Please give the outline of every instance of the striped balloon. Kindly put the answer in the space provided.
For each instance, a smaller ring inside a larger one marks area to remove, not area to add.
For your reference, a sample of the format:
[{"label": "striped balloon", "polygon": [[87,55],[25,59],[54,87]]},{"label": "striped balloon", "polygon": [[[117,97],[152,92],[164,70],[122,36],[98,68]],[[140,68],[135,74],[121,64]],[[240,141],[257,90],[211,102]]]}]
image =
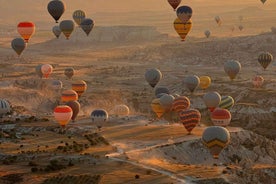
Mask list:
[{"label": "striped balloon", "polygon": [[194,109],[190,109],[188,110],[183,110],[179,112],[179,115],[180,121],[184,126],[188,132],[188,134],[190,134],[192,130],[196,127],[197,124],[199,124],[201,118],[201,114],[198,110]]},{"label": "striped balloon", "polygon": [[72,90],[76,91],[78,95],[78,97],[82,97],[81,96],[87,89],[87,85],[85,81],[81,80],[79,81],[74,81],[72,84]]},{"label": "striped balloon", "polygon": [[154,111],[159,119],[163,114],[164,114],[165,110],[160,103],[160,99],[158,98],[154,99],[151,103],[151,107],[153,111],[153,113]]},{"label": "striped balloon", "polygon": [[176,18],[174,21],[174,28],[177,33],[181,39],[181,41],[185,41],[186,36],[187,36],[190,31],[192,27],[192,22],[190,19],[187,23],[183,23],[179,18]]},{"label": "striped balloon", "polygon": [[180,97],[176,97],[174,100],[172,107],[172,109],[178,113],[183,110],[185,110],[189,109],[190,105],[190,101],[189,98],[188,98],[184,96],[178,96]]},{"label": "striped balloon", "polygon": [[65,90],[64,92],[63,90],[61,97],[61,101],[64,102],[74,101],[78,100],[78,94],[73,90]]},{"label": "striped balloon", "polygon": [[212,112],[211,117],[212,121],[215,126],[222,126],[224,127],[229,125],[231,120],[231,113],[226,109],[217,108]]},{"label": "striped balloon", "polygon": [[210,151],[213,156],[214,159],[218,159],[219,157],[220,152],[229,144],[230,140],[230,134],[228,130],[226,128],[218,126],[212,126],[205,129],[202,135],[202,139],[203,143]]},{"label": "striped balloon", "polygon": [[255,88],[259,88],[263,85],[264,81],[264,78],[261,76],[255,76],[254,78],[253,76],[252,82]]},{"label": "striped balloon", "polygon": [[228,110],[232,107],[234,106],[234,102],[235,102],[233,98],[230,96],[222,96],[221,99],[221,103],[220,101],[219,107],[223,109],[228,109]]},{"label": "striped balloon", "polygon": [[41,67],[41,71],[43,75],[44,78],[48,78],[51,73],[53,72],[53,68],[52,65],[48,64],[43,64]]},{"label": "striped balloon", "polygon": [[54,110],[54,116],[56,121],[63,127],[65,127],[69,122],[70,121],[73,114],[73,112],[71,108],[69,106],[65,105],[59,105],[61,106],[57,106]]},{"label": "striped balloon", "polygon": [[80,25],[83,20],[85,19],[86,15],[84,11],[80,10],[77,10],[73,12],[73,18],[76,24],[79,25]]},{"label": "striped balloon", "polygon": [[93,123],[95,123],[96,126],[100,129],[103,125],[103,123],[107,122],[109,117],[108,118],[108,114],[106,110],[102,109],[95,109],[97,110],[93,110],[91,113],[91,116],[90,116]]},{"label": "striped balloon", "polygon": [[273,60],[273,55],[271,53],[267,52],[264,52],[260,54],[258,58],[258,61],[265,70]]},{"label": "striped balloon", "polygon": [[71,79],[73,76],[75,72],[73,68],[72,67],[68,67],[70,68],[66,68],[64,71],[64,75],[68,78]]},{"label": "striped balloon", "polygon": [[18,32],[25,41],[27,44],[28,42],[31,37],[35,32],[35,24],[31,22],[20,22],[17,27],[17,30]]},{"label": "striped balloon", "polygon": [[62,22],[61,20],[59,27],[60,25],[60,29],[65,36],[67,40],[68,40],[70,36],[73,31],[75,26],[73,21],[71,20],[63,20]]},{"label": "striped balloon", "polygon": [[58,23],[58,21],[64,12],[65,10],[65,6],[63,2],[59,0],[53,0],[49,2],[47,8],[50,15],[55,19],[56,23]]},{"label": "striped balloon", "polygon": [[7,103],[9,102],[4,99],[0,99],[0,115],[3,115],[11,111],[11,108],[9,103]]}]

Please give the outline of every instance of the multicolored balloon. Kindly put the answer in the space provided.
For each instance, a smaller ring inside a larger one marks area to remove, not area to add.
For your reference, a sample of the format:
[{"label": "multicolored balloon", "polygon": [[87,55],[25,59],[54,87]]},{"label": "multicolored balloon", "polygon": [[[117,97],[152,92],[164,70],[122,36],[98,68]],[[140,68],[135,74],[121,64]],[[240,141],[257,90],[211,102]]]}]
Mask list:
[{"label": "multicolored balloon", "polygon": [[171,5],[175,12],[176,9],[180,4],[182,0],[168,0],[168,3]]},{"label": "multicolored balloon", "polygon": [[61,90],[63,86],[63,85],[62,81],[58,80],[53,80],[51,83],[51,88],[55,90]]},{"label": "multicolored balloon", "polygon": [[146,81],[150,84],[150,86],[154,88],[157,84],[162,78],[162,74],[161,71],[155,68],[151,69],[148,69],[145,73],[145,77]]},{"label": "multicolored balloon", "polygon": [[252,80],[252,82],[255,88],[259,88],[263,85],[264,81],[264,78],[262,76],[256,75],[258,76],[254,76]]},{"label": "multicolored balloon", "polygon": [[77,101],[69,101],[65,104],[68,106],[72,109],[73,114],[72,115],[71,120],[74,122],[78,114],[79,114],[80,108],[81,107],[79,102]]},{"label": "multicolored balloon", "polygon": [[8,101],[4,99],[0,99],[0,114],[1,116],[5,114],[6,114],[11,111],[11,109],[10,105]]},{"label": "multicolored balloon", "polygon": [[31,22],[20,22],[17,27],[17,30],[18,32],[25,41],[27,44],[28,42],[31,37],[35,32],[35,24]]},{"label": "multicolored balloon", "polygon": [[96,109],[91,112],[91,116],[90,116],[93,123],[95,123],[98,128],[100,129],[103,125],[106,121],[107,122],[109,117],[107,111],[103,109]]},{"label": "multicolored balloon", "polygon": [[83,20],[85,19],[86,15],[84,11],[80,10],[77,10],[73,12],[73,16],[72,16],[74,20],[77,25],[80,25]]},{"label": "multicolored balloon", "polygon": [[223,109],[226,109],[231,110],[229,109],[233,107],[235,102],[233,98],[230,96],[223,96],[222,95],[221,100],[219,104],[219,107]]},{"label": "multicolored balloon", "polygon": [[224,70],[231,80],[235,79],[237,74],[239,73],[241,69],[241,65],[238,61],[234,60],[228,60],[224,65]]},{"label": "multicolored balloon", "polygon": [[78,94],[73,90],[66,90],[62,92],[61,96],[61,100],[62,102],[77,101],[78,99]]},{"label": "multicolored balloon", "polygon": [[273,60],[273,55],[271,53],[267,52],[263,52],[259,55],[258,60],[258,61],[264,69],[265,70]]},{"label": "multicolored balloon", "polygon": [[177,111],[175,112],[179,113],[183,110],[186,110],[190,108],[190,102],[189,98],[188,98],[185,96],[178,96],[180,97],[176,97],[174,100],[172,110]]},{"label": "multicolored balloon", "polygon": [[52,65],[48,64],[43,64],[41,67],[41,71],[43,75],[44,78],[48,78],[53,71],[53,69]]},{"label": "multicolored balloon", "polygon": [[215,126],[221,126],[225,127],[229,125],[231,121],[231,113],[226,109],[217,108],[212,112],[211,117],[212,121]]},{"label": "multicolored balloon", "polygon": [[71,67],[67,68],[64,70],[64,75],[69,79],[71,79],[73,76],[75,72],[73,68]]},{"label": "multicolored balloon", "polygon": [[195,89],[199,86],[200,82],[200,80],[198,76],[194,75],[190,75],[190,76],[185,77],[184,82],[183,80],[184,85],[188,88],[191,93],[193,93]]},{"label": "multicolored balloon", "polygon": [[205,94],[204,93],[203,100],[205,104],[208,108],[210,112],[214,112],[212,111],[219,105],[221,101],[221,97],[219,93],[217,92],[209,92]]},{"label": "multicolored balloon", "polygon": [[187,36],[190,31],[192,27],[192,22],[190,19],[188,22],[184,23],[178,18],[176,18],[173,24],[174,24],[174,28],[176,32],[177,32],[181,39],[181,41],[185,41],[186,36]]},{"label": "multicolored balloon", "polygon": [[23,52],[26,47],[26,45],[25,41],[21,38],[16,38],[12,40],[11,45],[12,49],[16,52],[18,56],[20,56],[22,52]]},{"label": "multicolored balloon", "polygon": [[87,85],[85,81],[81,80],[77,81],[74,81],[72,84],[72,90],[76,91],[78,95],[79,99],[83,93],[87,90]]},{"label": "multicolored balloon", "polygon": [[165,110],[161,104],[160,105],[160,100],[161,99],[158,98],[154,99],[151,103],[151,107],[153,112],[155,112],[155,113],[159,119],[160,118],[161,118],[165,111]]},{"label": "multicolored balloon", "polygon": [[230,135],[229,131],[225,128],[220,126],[212,126],[205,129],[202,135],[202,141],[204,145],[208,148],[213,156],[214,159],[218,159],[221,152],[229,143],[230,141]]},{"label": "multicolored balloon", "polygon": [[177,9],[176,13],[178,18],[180,19],[182,23],[186,23],[191,19],[192,15],[193,12],[191,7],[187,6],[181,6],[178,8]]},{"label": "multicolored balloon", "polygon": [[75,26],[73,21],[71,20],[64,20],[62,21],[61,21],[59,26],[60,28],[60,29],[65,36],[67,40],[68,40],[70,36],[73,31]]},{"label": "multicolored balloon", "polygon": [[208,76],[203,76],[199,77],[200,82],[199,86],[200,84],[201,89],[207,89],[211,84],[211,78]]},{"label": "multicolored balloon", "polygon": [[49,2],[47,8],[50,15],[55,19],[56,23],[58,23],[58,21],[63,14],[65,10],[65,5],[62,1],[58,0],[53,0]]},{"label": "multicolored balloon", "polygon": [[198,124],[200,123],[201,115],[201,114],[198,110],[194,109],[189,109],[187,110],[183,110],[179,112],[179,115],[180,121],[184,126],[188,132],[188,134],[191,134],[191,132],[197,125]]},{"label": "multicolored balloon", "polygon": [[60,126],[64,128],[69,122],[70,121],[73,114],[73,112],[71,108],[69,106],[65,105],[59,105],[61,106],[57,106],[54,110],[54,115],[55,119],[60,125]]}]

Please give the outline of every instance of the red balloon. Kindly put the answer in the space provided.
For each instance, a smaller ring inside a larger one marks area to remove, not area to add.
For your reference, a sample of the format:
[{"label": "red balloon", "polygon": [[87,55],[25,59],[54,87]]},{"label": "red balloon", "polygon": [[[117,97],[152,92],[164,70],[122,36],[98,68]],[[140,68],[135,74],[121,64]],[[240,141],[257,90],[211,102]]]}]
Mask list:
[{"label": "red balloon", "polygon": [[181,0],[168,0],[168,3],[172,6],[175,11],[176,9],[179,5],[181,2]]},{"label": "red balloon", "polygon": [[211,117],[212,121],[215,126],[222,126],[224,127],[229,125],[231,120],[231,113],[226,109],[217,108],[212,112]]},{"label": "red balloon", "polygon": [[182,110],[179,114],[180,121],[184,126],[189,133],[190,135],[190,133],[196,126],[200,121],[201,117],[201,113],[198,110],[194,109],[191,109],[187,110]]},{"label": "red balloon", "polygon": [[180,111],[189,109],[190,106],[190,102],[189,98],[188,98],[184,96],[180,96],[176,98],[175,99],[173,103],[173,107],[172,105],[173,110],[179,113]]}]

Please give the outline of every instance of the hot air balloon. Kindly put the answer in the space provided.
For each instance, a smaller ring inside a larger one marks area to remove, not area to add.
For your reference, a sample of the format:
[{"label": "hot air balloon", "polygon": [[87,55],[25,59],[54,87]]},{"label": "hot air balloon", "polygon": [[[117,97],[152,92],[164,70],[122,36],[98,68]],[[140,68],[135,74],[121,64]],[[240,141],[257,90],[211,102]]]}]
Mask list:
[{"label": "hot air balloon", "polygon": [[[155,95],[158,99],[159,98],[165,94],[170,94],[170,92],[168,88],[166,87],[159,86],[155,88]],[[160,95],[161,94],[163,95]]]},{"label": "hot air balloon", "polygon": [[25,41],[27,44],[28,42],[31,37],[35,32],[35,24],[31,22],[20,22],[17,27],[17,30],[18,32]]},{"label": "hot air balloon", "polygon": [[74,122],[80,110],[80,103],[77,101],[69,101],[65,104],[68,106],[72,109],[73,114],[72,115],[71,120]]},{"label": "hot air balloon", "polygon": [[64,70],[64,75],[70,79],[71,79],[75,72],[73,68],[71,67],[67,68]]},{"label": "hot air balloon", "polygon": [[264,78],[261,76],[255,76],[254,78],[253,76],[252,82],[255,88],[259,88],[263,85],[264,81]]},{"label": "hot air balloon", "polygon": [[94,110],[91,112],[91,116],[90,116],[92,120],[92,122],[96,124],[96,126],[100,129],[102,127],[103,123],[107,122],[108,120],[108,114],[106,110],[102,109],[95,109],[97,110]]},{"label": "hot air balloon", "polygon": [[60,38],[59,37],[61,33],[60,27],[58,26],[54,26],[52,29],[52,31],[56,37],[56,38]]},{"label": "hot air balloon", "polygon": [[199,86],[200,82],[200,80],[198,76],[194,75],[192,75],[185,77],[184,81],[183,82],[183,83],[186,87],[187,88],[188,88],[191,93],[193,93],[195,89]]},{"label": "hot air balloon", "polygon": [[42,64],[38,65],[37,65],[35,69],[36,72],[39,77],[42,78],[43,76],[41,69],[42,65]]},{"label": "hot air balloon", "polygon": [[152,69],[148,69],[145,73],[145,77],[146,81],[150,84],[150,86],[154,88],[161,79],[162,77],[162,73],[160,72],[161,71],[155,68]]},{"label": "hot air balloon", "polygon": [[159,119],[163,114],[164,114],[165,110],[160,103],[160,99],[158,98],[154,99],[151,103],[151,107],[153,111],[153,113],[154,111]]},{"label": "hot air balloon", "polygon": [[203,89],[207,89],[211,84],[211,78],[208,76],[202,76],[198,79],[200,79],[200,84],[199,84],[202,90]]},{"label": "hot air balloon", "polygon": [[168,0],[168,2],[172,7],[174,10],[174,12],[179,5],[180,5],[181,1],[182,0]]},{"label": "hot air balloon", "polygon": [[193,12],[191,7],[187,6],[181,6],[178,8],[177,9],[176,13],[178,18],[180,19],[182,23],[189,23],[187,22],[191,19],[192,15]]},{"label": "hot air balloon", "polygon": [[224,127],[229,125],[231,120],[231,113],[226,109],[217,108],[212,112],[211,117],[212,121],[215,126],[222,126]]},{"label": "hot air balloon", "polygon": [[224,147],[228,145],[230,141],[230,134],[229,132],[226,128],[218,126],[212,126],[205,129],[202,135],[202,140],[204,144],[210,151],[213,156],[214,159],[218,159],[219,157],[220,152],[224,149]]},{"label": "hot air balloon", "polygon": [[263,52],[259,55],[258,60],[258,61],[264,69],[265,70],[273,60],[273,55],[271,53],[267,52]]},{"label": "hot air balloon", "polygon": [[180,41],[185,41],[185,39],[187,35],[190,31],[192,27],[192,22],[190,19],[187,23],[183,23],[179,18],[176,18],[174,22],[174,26],[175,30],[178,34],[182,40]]},{"label": "hot air balloon", "polygon": [[259,0],[264,4],[265,4],[266,0]]},{"label": "hot air balloon", "polygon": [[62,102],[74,101],[78,100],[78,94],[73,90],[66,90],[62,92],[61,99]]},{"label": "hot air balloon", "polygon": [[25,41],[21,38],[16,38],[12,40],[11,45],[11,46],[15,52],[16,52],[19,57],[23,51],[26,47],[26,45]]},{"label": "hot air balloon", "polygon": [[47,8],[50,15],[55,19],[56,23],[58,23],[58,21],[63,14],[65,10],[65,6],[63,2],[59,0],[53,0],[49,2]]},{"label": "hot air balloon", "polygon": [[85,19],[86,15],[84,11],[80,10],[77,10],[73,12],[73,18],[76,24],[79,25],[80,25],[83,20]]},{"label": "hot air balloon", "polygon": [[238,61],[234,60],[228,60],[224,65],[224,70],[231,80],[235,79],[236,75],[240,72],[241,68],[241,64]]},{"label": "hot air balloon", "polygon": [[52,65],[48,64],[43,64],[41,67],[41,71],[43,75],[44,78],[48,78],[51,73],[53,72],[53,68]]},{"label": "hot air balloon", "polygon": [[180,122],[182,123],[188,132],[188,134],[191,134],[191,131],[195,128],[197,124],[199,124],[201,118],[201,114],[198,110],[194,109],[190,109],[186,110],[181,110],[179,113]]},{"label": "hot air balloon", "polygon": [[220,17],[219,16],[215,16],[215,20],[218,25],[221,26],[222,22]]},{"label": "hot air balloon", "polygon": [[204,33],[207,38],[209,38],[211,34],[212,33],[208,30],[207,29]]},{"label": "hot air balloon", "polygon": [[118,116],[128,116],[129,115],[129,111],[130,111],[127,105],[120,104],[122,105],[116,105],[114,109],[114,113]]},{"label": "hot air balloon", "polygon": [[239,27],[240,32],[241,31],[242,31],[244,27],[241,25]]},{"label": "hot air balloon", "polygon": [[70,36],[74,29],[74,22],[71,20],[65,20],[61,21],[59,26],[60,28],[60,29],[65,36],[67,40],[68,40]]},{"label": "hot air balloon", "polygon": [[54,90],[61,90],[63,86],[63,85],[62,81],[58,80],[53,80],[52,82],[51,80],[50,88],[52,88]]},{"label": "hot air balloon", "polygon": [[175,98],[171,95],[167,94],[166,94],[161,97],[160,98],[160,103],[162,107],[166,110],[171,110],[173,103]]},{"label": "hot air balloon", "polygon": [[11,109],[10,105],[7,100],[3,99],[0,99],[0,116],[1,116],[5,114],[6,114],[11,111]]},{"label": "hot air balloon", "polygon": [[220,101],[219,107],[223,109],[228,109],[228,110],[232,107],[234,106],[234,99],[230,96],[222,96],[221,99],[221,103]]},{"label": "hot air balloon", "polygon": [[204,93],[203,100],[205,104],[208,108],[211,111],[209,112],[213,112],[214,109],[219,105],[221,101],[221,97],[219,93],[217,92],[209,92],[205,94]]},{"label": "hot air balloon", "polygon": [[173,103],[173,107],[172,107],[174,111],[176,111],[178,113],[183,110],[185,110],[189,109],[190,105],[190,101],[189,98],[188,98],[184,96],[180,96],[175,98]]},{"label": "hot air balloon", "polygon": [[85,32],[88,37],[89,35],[89,34],[93,28],[94,26],[94,21],[92,19],[88,18],[85,19],[81,22],[80,26],[84,32]]},{"label": "hot air balloon", "polygon": [[54,116],[56,121],[64,128],[69,122],[70,121],[73,114],[73,112],[71,108],[69,106],[65,105],[59,105],[61,106],[57,106],[54,110]]},{"label": "hot air balloon", "polygon": [[78,97],[82,97],[81,96],[87,89],[87,85],[85,81],[81,80],[77,81],[74,81],[72,84],[72,90],[76,91],[78,95]]}]

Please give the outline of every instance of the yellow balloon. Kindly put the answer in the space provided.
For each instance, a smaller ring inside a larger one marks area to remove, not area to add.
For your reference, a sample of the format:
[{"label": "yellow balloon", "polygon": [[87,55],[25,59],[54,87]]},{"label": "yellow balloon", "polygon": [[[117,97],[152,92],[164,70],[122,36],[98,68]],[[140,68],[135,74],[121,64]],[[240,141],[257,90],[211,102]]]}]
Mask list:
[{"label": "yellow balloon", "polygon": [[200,79],[200,87],[203,89],[207,89],[211,84],[211,78],[208,76],[201,76]]},{"label": "yellow balloon", "polygon": [[160,103],[160,99],[158,98],[154,99],[151,103],[151,107],[152,109],[156,114],[159,119],[163,114],[164,114],[165,110]]},{"label": "yellow balloon", "polygon": [[185,39],[187,35],[190,31],[192,27],[192,22],[190,19],[187,23],[183,23],[179,18],[176,18],[174,22],[174,26],[175,30],[179,35],[181,37],[182,41],[185,41]]}]

